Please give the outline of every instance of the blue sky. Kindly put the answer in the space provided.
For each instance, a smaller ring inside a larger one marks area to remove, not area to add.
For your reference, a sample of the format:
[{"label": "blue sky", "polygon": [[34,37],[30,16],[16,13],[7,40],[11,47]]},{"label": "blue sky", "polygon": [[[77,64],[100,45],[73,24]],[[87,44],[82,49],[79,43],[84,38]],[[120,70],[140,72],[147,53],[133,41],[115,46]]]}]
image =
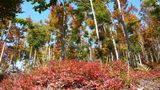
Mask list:
[{"label": "blue sky", "polygon": [[[34,22],[38,22],[39,20],[43,20],[48,18],[50,10],[47,10],[43,12],[40,14],[39,13],[34,11],[33,8],[33,7],[30,3],[26,2],[24,2],[22,6],[22,9],[24,12],[25,13],[17,14],[17,17],[22,18],[26,19],[24,18],[28,17],[32,17],[31,18]],[[131,3],[137,7],[139,10],[140,6],[140,0],[129,0],[129,3]]]},{"label": "blue sky", "polygon": [[32,5],[28,2],[24,2],[22,5],[22,10],[24,13],[17,14],[17,17],[22,18],[26,19],[24,18],[28,17],[32,17],[30,18],[35,22],[40,21],[38,20],[43,20],[48,18],[50,10],[47,10],[41,13],[41,14],[37,12],[35,12]]}]

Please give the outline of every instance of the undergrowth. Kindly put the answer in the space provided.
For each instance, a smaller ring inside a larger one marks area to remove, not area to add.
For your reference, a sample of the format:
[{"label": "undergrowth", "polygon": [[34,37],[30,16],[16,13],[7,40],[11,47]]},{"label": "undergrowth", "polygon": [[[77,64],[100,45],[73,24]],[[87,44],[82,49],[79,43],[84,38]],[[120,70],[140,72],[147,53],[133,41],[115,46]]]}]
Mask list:
[{"label": "undergrowth", "polygon": [[48,64],[44,66],[33,68],[29,73],[25,72],[17,73],[18,74],[13,74],[7,77],[2,81],[0,83],[0,90],[47,90],[45,89],[52,90],[58,90],[56,89],[65,90],[81,89],[84,90],[118,90],[124,87],[126,87],[132,83],[136,83],[138,80],[143,79],[147,79],[156,78],[160,77],[160,70],[156,69],[148,71],[136,70],[130,70],[128,75],[128,73],[127,64],[123,62],[119,61],[116,61],[109,64],[102,64],[98,62],[90,62],[71,60],[65,60],[67,61],[62,61],[60,62],[56,61],[52,61],[48,62]]}]

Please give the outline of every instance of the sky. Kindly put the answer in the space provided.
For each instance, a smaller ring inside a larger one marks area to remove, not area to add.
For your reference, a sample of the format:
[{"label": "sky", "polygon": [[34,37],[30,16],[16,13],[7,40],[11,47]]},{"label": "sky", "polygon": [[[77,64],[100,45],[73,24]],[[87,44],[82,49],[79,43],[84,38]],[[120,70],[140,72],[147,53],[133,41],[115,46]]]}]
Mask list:
[{"label": "sky", "polygon": [[45,11],[40,14],[40,13],[34,11],[33,6],[28,2],[24,2],[22,5],[22,9],[23,13],[17,14],[18,19],[19,18],[23,18],[26,19],[27,17],[31,17],[31,19],[35,22],[37,22],[41,20],[47,19],[49,15],[50,10],[49,9]]},{"label": "sky", "polygon": [[[33,8],[33,7],[30,3],[26,2],[25,1],[22,5],[22,10],[24,13],[17,14],[17,17],[20,18],[24,18],[24,19],[28,17],[32,17],[31,18],[34,22],[38,22],[38,21],[47,19],[49,15],[50,10],[49,9],[45,11],[40,14],[39,13],[34,11]],[[139,10],[140,6],[140,0],[128,0],[130,5],[132,3],[134,6],[135,4],[135,8],[136,6]]]}]

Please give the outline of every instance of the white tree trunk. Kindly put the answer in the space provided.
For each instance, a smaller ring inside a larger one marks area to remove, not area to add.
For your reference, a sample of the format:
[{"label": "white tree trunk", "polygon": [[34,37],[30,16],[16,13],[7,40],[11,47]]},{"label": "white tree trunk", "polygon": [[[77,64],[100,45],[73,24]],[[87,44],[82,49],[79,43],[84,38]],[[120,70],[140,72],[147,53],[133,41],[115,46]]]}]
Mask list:
[{"label": "white tree trunk", "polygon": [[90,45],[89,49],[90,53],[89,56],[89,60],[92,61],[93,60],[92,53],[92,49]]},{"label": "white tree trunk", "polygon": [[112,36],[112,41],[113,43],[116,56],[116,59],[119,60],[119,56],[117,48],[114,37],[112,33],[112,29],[110,27],[111,38]]},{"label": "white tree trunk", "polygon": [[52,59],[51,58],[51,47],[49,45],[48,56],[48,60]]},{"label": "white tree trunk", "polygon": [[107,7],[111,15],[111,21],[113,25],[110,27],[110,32],[112,39],[112,41],[113,43],[116,56],[116,59],[119,60],[119,56],[118,51],[116,46],[115,39],[112,33],[113,30],[114,32],[114,22],[112,17],[112,13],[107,4]]},{"label": "white tree trunk", "polygon": [[135,54],[134,56],[136,61],[139,61],[138,56]]},{"label": "white tree trunk", "polygon": [[37,51],[35,49],[34,57],[32,65],[35,66],[36,65],[36,61]]},{"label": "white tree trunk", "polygon": [[0,60],[0,64],[1,64],[4,52],[6,44],[6,42],[4,42],[3,47],[1,53]]},{"label": "white tree trunk", "polygon": [[[4,40],[3,48],[2,49],[0,57],[0,64],[1,64],[4,52],[6,44],[6,41]],[[11,24],[12,24],[10,20],[9,23],[7,35],[6,38],[7,38],[11,28]]]},{"label": "white tree trunk", "polygon": [[112,51],[111,54],[111,59],[113,62],[114,59]]},{"label": "white tree trunk", "polygon": [[142,62],[140,54],[138,54],[138,57],[140,65],[142,65]]}]

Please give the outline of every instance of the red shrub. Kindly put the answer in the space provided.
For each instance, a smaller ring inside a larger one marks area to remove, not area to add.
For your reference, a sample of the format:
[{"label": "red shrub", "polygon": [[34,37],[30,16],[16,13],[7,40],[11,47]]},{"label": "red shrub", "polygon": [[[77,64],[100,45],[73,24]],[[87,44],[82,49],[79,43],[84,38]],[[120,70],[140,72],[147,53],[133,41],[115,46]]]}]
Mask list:
[{"label": "red shrub", "polygon": [[[47,88],[58,89],[81,89],[85,90],[89,89],[100,90],[106,89],[109,90],[118,90],[124,85],[122,82],[123,79],[120,76],[122,71],[127,73],[127,64],[124,63],[119,61],[114,62],[110,64],[101,64],[97,62],[88,62],[72,60],[72,61],[67,60],[69,61],[64,61],[60,62],[56,61],[50,61],[48,64],[48,66],[36,68],[34,68],[30,74],[19,74],[12,76],[9,77],[1,82],[0,83],[0,90],[19,90],[23,89],[28,90],[42,90]],[[158,70],[156,71],[147,72],[137,71],[132,71],[131,69],[130,74],[130,78],[137,79],[144,77],[144,78],[151,77],[159,76],[160,72],[157,74]]]}]

